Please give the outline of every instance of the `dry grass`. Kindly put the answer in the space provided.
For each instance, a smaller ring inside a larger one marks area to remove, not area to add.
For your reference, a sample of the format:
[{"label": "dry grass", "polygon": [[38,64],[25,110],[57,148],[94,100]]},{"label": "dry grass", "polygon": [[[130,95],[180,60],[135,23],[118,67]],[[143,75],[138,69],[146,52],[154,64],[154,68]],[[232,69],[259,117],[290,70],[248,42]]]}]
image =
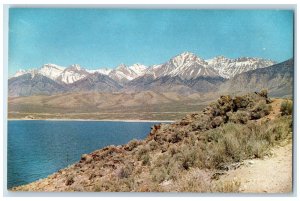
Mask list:
[{"label": "dry grass", "polygon": [[214,186],[212,191],[215,192],[230,193],[234,193],[239,192],[240,186],[241,186],[241,182],[238,180],[232,180],[234,181],[230,181],[216,182],[218,183]]}]

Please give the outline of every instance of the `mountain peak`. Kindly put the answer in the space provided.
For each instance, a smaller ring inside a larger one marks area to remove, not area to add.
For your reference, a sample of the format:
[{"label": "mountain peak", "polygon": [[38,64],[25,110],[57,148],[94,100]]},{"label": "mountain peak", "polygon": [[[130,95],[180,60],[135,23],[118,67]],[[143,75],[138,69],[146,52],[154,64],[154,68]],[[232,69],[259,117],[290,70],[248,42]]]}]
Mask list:
[{"label": "mountain peak", "polygon": [[144,74],[145,70],[146,72],[147,66],[137,63],[138,64],[134,64],[128,68],[138,75],[140,75]]},{"label": "mountain peak", "polygon": [[181,54],[178,55],[187,56],[197,56],[195,54],[191,52],[185,51],[186,52],[182,52]]},{"label": "mountain peak", "polygon": [[[63,82],[68,84],[76,81],[96,72],[106,75],[115,80],[125,83],[138,77],[148,74],[152,74],[157,78],[165,76],[169,76],[173,77],[178,76],[183,79],[192,79],[199,77],[218,77],[218,76],[229,79],[240,73],[270,66],[276,63],[276,62],[269,60],[260,58],[248,57],[242,57],[234,59],[226,58],[223,54],[207,60],[199,58],[196,54],[186,51],[173,57],[169,61],[159,65],[154,65],[148,68],[147,66],[137,63],[127,66],[123,62],[114,69],[103,69],[89,70],[82,67],[78,64],[73,64],[66,68],[54,64],[48,63],[39,68],[36,72],[53,80]],[[14,77],[29,73],[34,74],[33,70],[21,70],[15,73]]]},{"label": "mountain peak", "polygon": [[62,69],[62,67],[55,64],[49,63],[45,64],[41,67],[47,67],[52,68],[52,67],[56,68],[59,67],[57,68],[61,67]]},{"label": "mountain peak", "polygon": [[215,59],[228,59],[223,55],[219,55],[215,57],[213,58]]},{"label": "mountain peak", "polygon": [[190,59],[198,58],[197,55],[191,52],[184,52],[180,54],[172,58],[172,59],[181,58],[192,58]]},{"label": "mountain peak", "polygon": [[77,70],[78,71],[82,70],[82,67],[78,64],[73,64],[69,66],[68,69]]},{"label": "mountain peak", "polygon": [[122,63],[123,64],[118,65],[116,69],[116,70],[127,69],[127,66],[126,65]]},{"label": "mountain peak", "polygon": [[226,57],[223,55],[219,55],[215,57],[206,61],[210,62],[221,63],[229,61],[230,59]]},{"label": "mountain peak", "polygon": [[172,58],[169,62],[171,62],[176,68],[184,66],[190,66],[195,64],[196,65],[200,65],[204,67],[205,67],[207,63],[206,62],[204,59],[200,58],[195,54],[190,52],[184,52]]}]

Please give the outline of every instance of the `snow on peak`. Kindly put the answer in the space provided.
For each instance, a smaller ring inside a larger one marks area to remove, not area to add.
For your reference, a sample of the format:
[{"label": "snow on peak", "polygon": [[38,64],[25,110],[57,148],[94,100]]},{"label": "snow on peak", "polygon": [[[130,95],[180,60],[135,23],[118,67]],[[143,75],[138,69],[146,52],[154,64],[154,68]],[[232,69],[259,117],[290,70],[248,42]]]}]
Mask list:
[{"label": "snow on peak", "polygon": [[126,65],[125,64],[121,64],[117,66],[116,70],[122,70],[127,69]]},{"label": "snow on peak", "polygon": [[77,64],[73,64],[67,68],[61,73],[60,77],[59,77],[62,82],[67,84],[71,84],[79,80],[85,78],[88,74],[89,76],[89,72],[87,72],[84,68],[80,67],[81,66]]},{"label": "snow on peak", "polygon": [[105,74],[103,75],[107,75],[113,70],[106,68],[102,68],[100,69],[92,70],[88,70],[86,71],[92,74],[95,73]]},{"label": "snow on peak", "polygon": [[42,66],[38,71],[38,73],[49,78],[54,80],[58,78],[64,70],[66,68],[53,64],[46,64]]},{"label": "snow on peak", "polygon": [[150,69],[154,72],[152,73],[155,77],[164,76],[178,76],[182,78],[183,79],[190,79],[195,78],[201,76],[211,76],[213,77],[218,76],[217,75],[214,69],[208,69],[207,66],[207,62],[194,54],[190,52],[185,52],[183,53],[178,55],[169,60],[170,61],[160,66],[153,66],[146,72],[149,74]]},{"label": "snow on peak", "polygon": [[14,77],[19,77],[20,76],[28,73],[28,71],[21,69],[17,71],[13,76]]},{"label": "snow on peak", "polygon": [[169,63],[173,64],[174,67],[190,66],[193,64],[196,64],[204,66],[206,65],[205,59],[204,61],[202,58],[200,58],[193,53],[189,52],[185,52],[183,53],[178,55],[172,58],[169,62]]},{"label": "snow on peak", "polygon": [[116,81],[125,82],[129,81],[144,75],[152,75],[156,78],[164,76],[178,76],[184,79],[193,79],[200,76],[209,77],[213,77],[220,76],[224,78],[231,78],[238,74],[259,68],[267,67],[275,64],[274,61],[258,58],[246,57],[242,57],[234,59],[227,58],[224,56],[217,56],[211,59],[203,60],[205,59],[199,58],[196,54],[189,52],[184,52],[172,58],[168,62],[161,64],[148,67],[144,65],[137,63],[130,66],[123,64],[118,65],[115,69],[103,68],[92,70],[86,70],[78,64],[74,64],[66,68],[64,67],[53,64],[45,64],[38,69],[22,70],[17,71],[13,77],[17,77],[31,72],[33,76],[38,73],[51,79],[65,83],[70,84],[84,78],[89,75],[95,73],[100,73],[108,76]]},{"label": "snow on peak", "polygon": [[141,76],[141,75],[145,74],[145,72],[147,68],[147,66],[140,64],[132,64],[134,65],[127,67],[134,72],[137,76]]},{"label": "snow on peak", "polygon": [[121,82],[132,80],[140,76],[144,75],[147,68],[146,66],[139,64],[135,64],[131,66],[128,67],[124,64],[120,64],[116,69],[111,71],[109,74],[110,77],[118,81],[122,81]]},{"label": "snow on peak", "polygon": [[31,74],[32,79],[37,73],[38,73],[40,72],[36,69],[29,69],[27,70],[21,69],[17,71],[12,77],[17,77],[27,74]]},{"label": "snow on peak", "polygon": [[229,59],[222,55],[218,55],[220,56],[217,56],[211,59],[207,60],[205,60],[209,63],[214,63],[227,62]]},{"label": "snow on peak", "polygon": [[[81,66],[78,64],[73,64],[69,66],[68,69],[75,70],[79,71],[82,70]],[[83,68],[83,70],[84,70],[84,69]]]},{"label": "snow on peak", "polygon": [[211,68],[215,69],[221,77],[227,78],[231,78],[238,74],[259,68],[262,68],[270,66],[275,64],[276,62],[269,60],[258,58],[245,57],[241,57],[236,59],[231,59],[223,57],[215,57],[215,58],[207,60],[208,66]]}]

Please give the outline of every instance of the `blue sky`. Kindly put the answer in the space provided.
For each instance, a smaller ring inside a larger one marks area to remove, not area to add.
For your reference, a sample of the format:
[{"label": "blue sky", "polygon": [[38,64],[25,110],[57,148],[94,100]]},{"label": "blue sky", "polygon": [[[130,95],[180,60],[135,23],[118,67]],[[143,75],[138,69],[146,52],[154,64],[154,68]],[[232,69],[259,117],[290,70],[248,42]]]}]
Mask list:
[{"label": "blue sky", "polygon": [[65,66],[77,63],[84,67],[91,69],[106,67],[114,68],[121,63],[128,65],[139,63],[147,65],[160,64],[185,51],[190,51],[205,59],[220,55],[232,58],[243,56],[268,58],[280,62],[293,57],[293,12],[285,10],[139,10],[117,9],[62,9],[54,8],[50,9],[10,8],[9,13],[9,76],[20,68],[25,69],[41,66],[46,63],[52,63]]}]

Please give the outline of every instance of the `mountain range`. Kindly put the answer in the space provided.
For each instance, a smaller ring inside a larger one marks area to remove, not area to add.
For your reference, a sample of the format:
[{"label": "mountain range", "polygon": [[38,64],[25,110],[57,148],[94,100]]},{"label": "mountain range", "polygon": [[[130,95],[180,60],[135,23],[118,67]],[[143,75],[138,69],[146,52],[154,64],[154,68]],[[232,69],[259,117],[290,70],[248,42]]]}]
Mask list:
[{"label": "mountain range", "polygon": [[28,70],[21,70],[8,80],[9,96],[17,96],[48,95],[69,92],[85,92],[89,91],[96,92],[136,92],[148,90],[160,92],[175,92],[183,94],[214,92],[221,90],[239,90],[262,87],[267,87],[274,91],[281,90],[279,94],[284,95],[287,87],[292,84],[293,78],[293,59],[279,64],[270,60],[259,58],[243,57],[235,59],[230,59],[223,56],[219,56],[211,59],[205,60],[189,52],[185,52],[172,58],[168,61],[162,64],[150,66],[146,66],[141,64],[136,64],[129,66],[122,64],[114,69],[103,68],[96,70],[89,70],[84,68],[77,64],[68,67],[64,67],[53,64],[45,64],[41,68]]}]

